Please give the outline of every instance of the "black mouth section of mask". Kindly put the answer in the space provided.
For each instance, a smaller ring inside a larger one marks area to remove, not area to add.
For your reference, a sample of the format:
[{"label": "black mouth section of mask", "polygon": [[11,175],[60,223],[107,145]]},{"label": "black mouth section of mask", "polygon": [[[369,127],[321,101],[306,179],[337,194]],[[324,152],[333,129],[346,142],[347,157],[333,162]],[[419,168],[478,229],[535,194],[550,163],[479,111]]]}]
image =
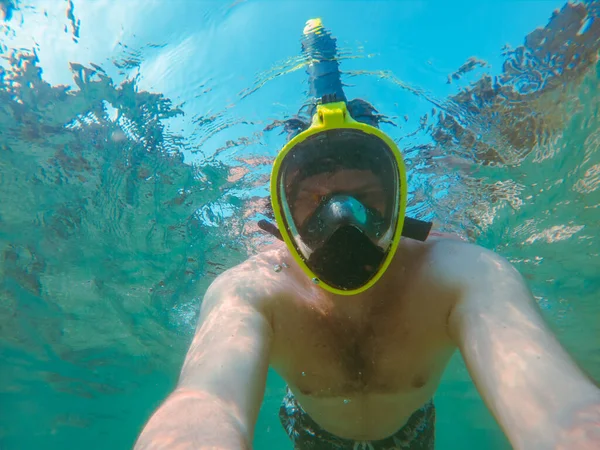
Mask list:
[{"label": "black mouth section of mask", "polygon": [[324,282],[337,289],[346,290],[358,289],[368,283],[378,271],[385,257],[385,252],[375,244],[359,230],[352,226],[345,226],[339,228],[322,246],[313,252],[307,262],[308,267]]}]

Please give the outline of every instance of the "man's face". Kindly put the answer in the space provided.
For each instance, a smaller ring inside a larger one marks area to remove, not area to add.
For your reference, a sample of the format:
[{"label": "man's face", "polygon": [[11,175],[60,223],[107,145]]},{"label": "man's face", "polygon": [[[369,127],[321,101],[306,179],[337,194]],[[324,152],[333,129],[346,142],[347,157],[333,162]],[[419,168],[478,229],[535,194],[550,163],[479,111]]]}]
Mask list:
[{"label": "man's face", "polygon": [[376,210],[383,215],[385,214],[385,195],[381,181],[374,173],[368,170],[350,169],[345,169],[332,173],[322,173],[306,178],[299,183],[297,190],[298,194],[293,203],[294,219],[298,227],[302,226],[319,205],[323,197],[333,193],[350,195],[368,207]]}]

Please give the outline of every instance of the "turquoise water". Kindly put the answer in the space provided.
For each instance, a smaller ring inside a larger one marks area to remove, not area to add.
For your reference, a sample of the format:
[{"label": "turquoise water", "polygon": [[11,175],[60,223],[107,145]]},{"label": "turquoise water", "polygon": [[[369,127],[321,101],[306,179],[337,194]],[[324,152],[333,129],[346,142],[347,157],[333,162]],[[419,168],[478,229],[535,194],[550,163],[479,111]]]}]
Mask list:
[{"label": "turquoise water", "polygon": [[[270,163],[286,137],[272,123],[295,115],[308,96],[299,39],[305,20],[319,15],[337,38],[347,96],[368,99],[395,124],[383,126],[404,150],[410,172],[410,212],[507,256],[526,277],[550,325],[586,372],[600,381],[600,266],[598,236],[600,224],[599,1],[565,5],[561,2],[354,2],[182,1],[0,1],[0,176],[0,449],[130,448],[146,419],[174,385],[189,340],[202,294],[215,275],[257,251],[268,239],[255,226],[264,209]],[[455,355],[437,395],[437,449],[510,448],[470,381],[459,355]],[[284,382],[271,373],[255,439],[255,449],[291,449],[276,416]]]}]

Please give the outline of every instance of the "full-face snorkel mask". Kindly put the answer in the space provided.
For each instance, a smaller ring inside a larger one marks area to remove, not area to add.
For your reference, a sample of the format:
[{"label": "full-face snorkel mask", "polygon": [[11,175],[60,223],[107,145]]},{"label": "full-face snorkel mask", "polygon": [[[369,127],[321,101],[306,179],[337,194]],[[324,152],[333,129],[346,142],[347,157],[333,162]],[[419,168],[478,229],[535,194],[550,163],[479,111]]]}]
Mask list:
[{"label": "full-face snorkel mask", "polygon": [[406,203],[406,174],[400,151],[392,140],[377,128],[355,121],[350,115],[344,101],[318,105],[311,126],[288,142],[275,160],[271,180],[271,193],[275,217],[284,241],[300,266],[314,282],[330,292],[346,295],[356,294],[370,288],[385,272],[398,246],[402,232]]}]

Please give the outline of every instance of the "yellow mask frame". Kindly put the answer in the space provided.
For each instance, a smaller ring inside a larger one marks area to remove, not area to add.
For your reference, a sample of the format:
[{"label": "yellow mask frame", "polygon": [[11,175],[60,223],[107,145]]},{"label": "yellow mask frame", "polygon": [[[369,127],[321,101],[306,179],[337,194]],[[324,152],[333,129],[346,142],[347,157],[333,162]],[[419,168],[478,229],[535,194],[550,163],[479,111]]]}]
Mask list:
[{"label": "yellow mask frame", "polygon": [[[327,291],[340,295],[355,295],[365,291],[374,285],[382,276],[390,265],[400,243],[406,210],[407,198],[407,179],[405,166],[400,150],[391,138],[377,128],[354,120],[349,113],[345,102],[336,102],[318,105],[310,127],[290,140],[279,153],[274,162],[271,175],[270,188],[272,204],[276,221],[283,239],[295,261],[313,282]],[[394,157],[398,171],[397,175],[400,184],[398,204],[398,216],[390,246],[385,258],[378,271],[366,284],[355,289],[349,290],[340,289],[330,285],[320,279],[308,266],[297,250],[289,231],[282,213],[282,206],[279,196],[279,179],[278,175],[285,157],[295,146],[316,134],[335,129],[353,129],[375,136],[380,139],[387,145]]]}]

